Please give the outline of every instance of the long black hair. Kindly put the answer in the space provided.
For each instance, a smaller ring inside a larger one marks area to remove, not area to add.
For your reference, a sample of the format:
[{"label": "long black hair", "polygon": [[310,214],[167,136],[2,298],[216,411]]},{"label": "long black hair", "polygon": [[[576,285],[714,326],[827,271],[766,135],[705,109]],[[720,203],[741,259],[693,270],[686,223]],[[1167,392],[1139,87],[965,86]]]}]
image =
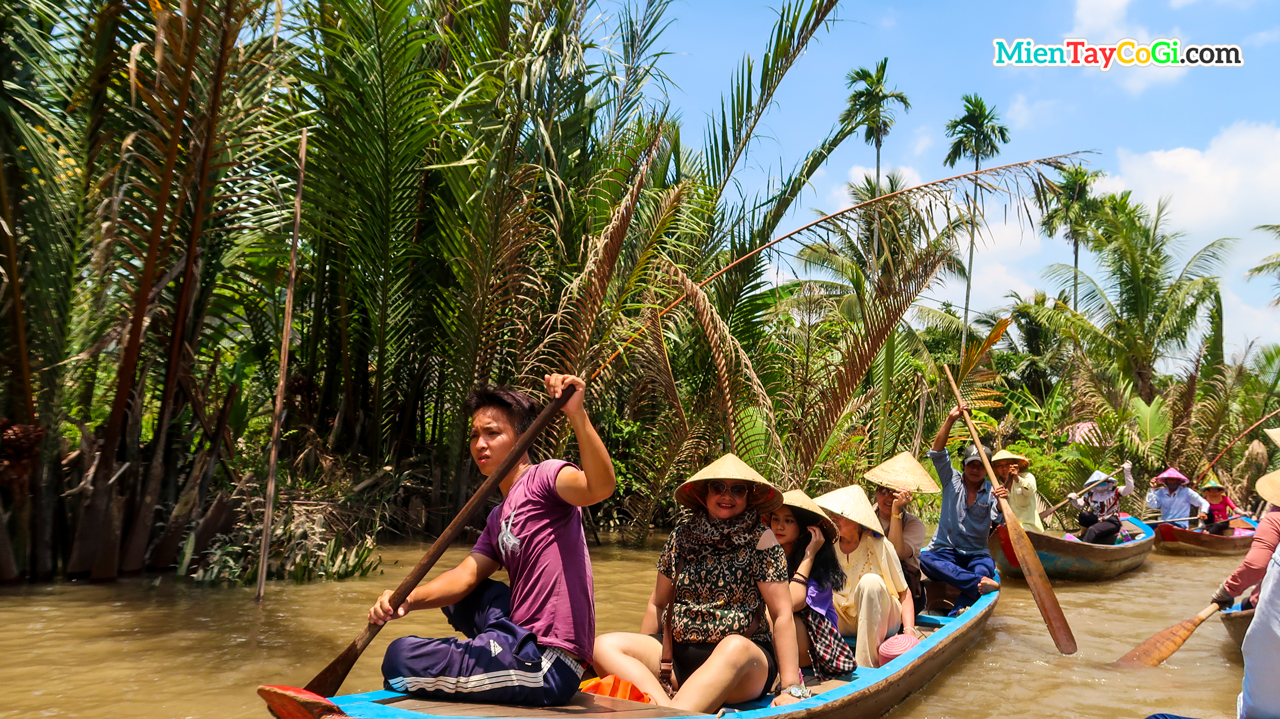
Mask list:
[{"label": "long black hair", "polygon": [[[846,580],[846,574],[840,566],[831,541],[826,541],[815,555],[809,579],[815,582],[821,590],[834,590],[843,588]],[[822,519],[805,509],[789,506],[800,529],[799,534],[787,559],[789,574],[794,574],[803,558],[811,537],[808,527],[813,526],[821,527]]]}]

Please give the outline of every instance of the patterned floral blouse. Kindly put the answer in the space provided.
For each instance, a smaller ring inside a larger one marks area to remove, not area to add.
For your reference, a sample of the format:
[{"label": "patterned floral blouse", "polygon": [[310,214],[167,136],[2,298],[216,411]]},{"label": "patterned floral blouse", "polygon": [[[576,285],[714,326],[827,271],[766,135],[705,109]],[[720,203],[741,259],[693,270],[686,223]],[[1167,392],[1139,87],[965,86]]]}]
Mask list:
[{"label": "patterned floral blouse", "polygon": [[[779,543],[766,549],[757,549],[761,537],[768,529],[760,520],[757,512],[749,509],[729,520],[711,521],[705,513],[699,513],[677,526],[669,537],[658,562],[658,572],[673,580],[675,595],[672,623],[673,641],[680,643],[714,643],[731,634],[745,635],[754,620],[760,619],[756,630],[749,638],[762,642],[771,642],[771,633],[763,598],[756,582],[787,582],[789,577],[785,552]],[[680,560],[680,577],[675,577],[678,556]]]}]

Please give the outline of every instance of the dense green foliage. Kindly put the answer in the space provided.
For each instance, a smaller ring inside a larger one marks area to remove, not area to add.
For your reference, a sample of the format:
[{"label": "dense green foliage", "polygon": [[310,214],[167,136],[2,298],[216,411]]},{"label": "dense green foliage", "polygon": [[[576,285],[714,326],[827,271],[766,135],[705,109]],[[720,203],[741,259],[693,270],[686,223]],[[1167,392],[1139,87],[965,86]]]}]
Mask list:
[{"label": "dense green foliage", "polygon": [[[268,445],[282,333],[291,338],[280,471],[282,519],[274,528],[268,576],[304,579],[364,574],[377,566],[369,538],[379,533],[437,533],[469,497],[476,480],[460,403],[476,384],[510,383],[540,395],[543,374],[570,371],[590,378],[589,406],[618,467],[619,489],[593,516],[637,544],[672,518],[671,487],[710,458],[733,450],[779,483],[817,491],[858,481],[866,469],[902,451],[920,454],[951,402],[939,366],[953,364],[991,442],[1026,450],[1054,497],[1093,468],[1133,457],[1144,473],[1173,462],[1189,473],[1275,404],[1280,352],[1268,347],[1230,360],[1223,355],[1215,275],[1228,243],[1214,243],[1185,260],[1162,216],[1116,196],[1064,209],[1074,167],[1061,158],[1027,162],[909,189],[894,174],[850,187],[851,206],[766,249],[834,149],[860,132],[878,153],[906,96],[886,87],[886,65],[852,71],[849,109],[764,191],[746,194],[739,183],[758,128],[793,64],[835,16],[836,0],[785,2],[760,52],[742,58],[701,138],[666,104],[660,38],[668,9],[666,0],[603,6],[586,0],[487,0],[463,6],[436,0],[317,0],[285,5],[254,0],[79,0],[58,5],[28,0],[0,9],[0,200],[3,213],[0,417],[5,417],[0,579],[124,574],[176,567],[202,581],[245,581],[257,575]],[[958,250],[990,202],[1067,218],[1070,238],[1098,255],[1104,278],[1055,267],[1049,280],[1083,287],[1078,312],[1043,291],[968,324],[958,313],[915,305],[943,274],[968,277]],[[979,98],[965,98],[974,131],[956,125],[958,158],[989,159],[1008,135]],[[295,193],[301,191],[293,326],[283,327]],[[781,284],[770,281],[776,252],[795,251],[813,276]],[[563,422],[541,436],[535,455],[575,455]],[[1256,462],[1218,465],[1240,483],[1256,477]],[[1193,368],[1161,374],[1189,355]]]}]

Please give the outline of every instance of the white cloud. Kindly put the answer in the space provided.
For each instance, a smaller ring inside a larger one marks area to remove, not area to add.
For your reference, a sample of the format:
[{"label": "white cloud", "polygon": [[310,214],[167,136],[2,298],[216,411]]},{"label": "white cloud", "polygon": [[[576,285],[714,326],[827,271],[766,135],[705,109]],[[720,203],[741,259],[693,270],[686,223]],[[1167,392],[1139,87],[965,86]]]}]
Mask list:
[{"label": "white cloud", "polygon": [[[1035,281],[1039,279],[1034,276],[1028,277],[1021,269],[1002,263],[996,254],[980,249],[975,255],[970,302],[970,314],[979,313],[1009,304],[1008,293],[1013,292],[1026,296],[1034,292],[1034,287],[1028,280]],[[934,294],[936,300],[949,300],[958,311],[964,307],[965,282],[952,276]],[[967,258],[967,241],[961,251]]]},{"label": "white cloud", "polygon": [[[923,184],[922,176],[915,168],[908,166],[881,166],[881,183],[887,183],[887,176],[891,173],[895,172],[902,175],[908,188]],[[846,184],[842,183],[831,188],[827,193],[825,206],[834,211],[852,206]],[[847,172],[848,182],[861,183],[865,177],[875,178],[875,166],[852,165]]]},{"label": "white cloud", "polygon": [[1268,30],[1262,31],[1249,35],[1244,39],[1243,44],[1261,47],[1280,40],[1280,27],[1276,27]]},{"label": "white cloud", "polygon": [[1039,100],[1032,102],[1028,102],[1024,94],[1018,93],[1014,98],[1006,114],[1014,130],[1023,129],[1044,121],[1050,117],[1058,100]]},{"label": "white cloud", "polygon": [[1185,246],[1189,252],[1219,237],[1239,237],[1223,274],[1228,338],[1237,342],[1246,335],[1270,342],[1280,341],[1280,312],[1266,306],[1271,296],[1271,284],[1261,278],[1245,283],[1244,271],[1278,249],[1273,235],[1252,229],[1258,225],[1280,223],[1280,209],[1274,202],[1280,194],[1280,128],[1275,124],[1239,122],[1220,131],[1204,149],[1184,147],[1140,153],[1118,149],[1119,172],[1098,182],[1098,192],[1133,191],[1134,198],[1153,207],[1161,198],[1170,197],[1170,229],[1186,231]]},{"label": "white cloud", "polygon": [[920,127],[915,130],[913,144],[913,152],[916,157],[920,156],[934,144],[934,139],[928,127]]},{"label": "white cloud", "polygon": [[[1154,34],[1144,26],[1131,21],[1128,15],[1128,7],[1133,0],[1076,0],[1075,13],[1075,26],[1063,37],[1068,38],[1083,38],[1094,44],[1114,44],[1127,37],[1146,45],[1158,37],[1186,39],[1176,27],[1166,32]],[[1189,71],[1186,66],[1176,67],[1149,65],[1144,67],[1136,66],[1116,66],[1107,72],[1099,74],[1111,77],[1131,93],[1136,95],[1152,85],[1174,83]]]}]

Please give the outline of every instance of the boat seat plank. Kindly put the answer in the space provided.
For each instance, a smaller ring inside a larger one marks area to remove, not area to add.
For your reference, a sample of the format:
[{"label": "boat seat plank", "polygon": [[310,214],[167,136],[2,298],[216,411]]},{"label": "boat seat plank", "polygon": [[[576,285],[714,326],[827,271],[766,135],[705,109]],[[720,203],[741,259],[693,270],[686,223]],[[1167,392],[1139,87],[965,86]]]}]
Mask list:
[{"label": "boat seat plank", "polygon": [[619,719],[655,719],[659,717],[703,716],[697,713],[662,707],[639,702],[578,692],[568,704],[555,707],[536,707],[417,699],[408,695],[400,695],[376,701],[377,703],[403,710],[423,714],[456,717],[484,717],[494,719],[545,719],[573,717],[580,719],[600,718]]}]

